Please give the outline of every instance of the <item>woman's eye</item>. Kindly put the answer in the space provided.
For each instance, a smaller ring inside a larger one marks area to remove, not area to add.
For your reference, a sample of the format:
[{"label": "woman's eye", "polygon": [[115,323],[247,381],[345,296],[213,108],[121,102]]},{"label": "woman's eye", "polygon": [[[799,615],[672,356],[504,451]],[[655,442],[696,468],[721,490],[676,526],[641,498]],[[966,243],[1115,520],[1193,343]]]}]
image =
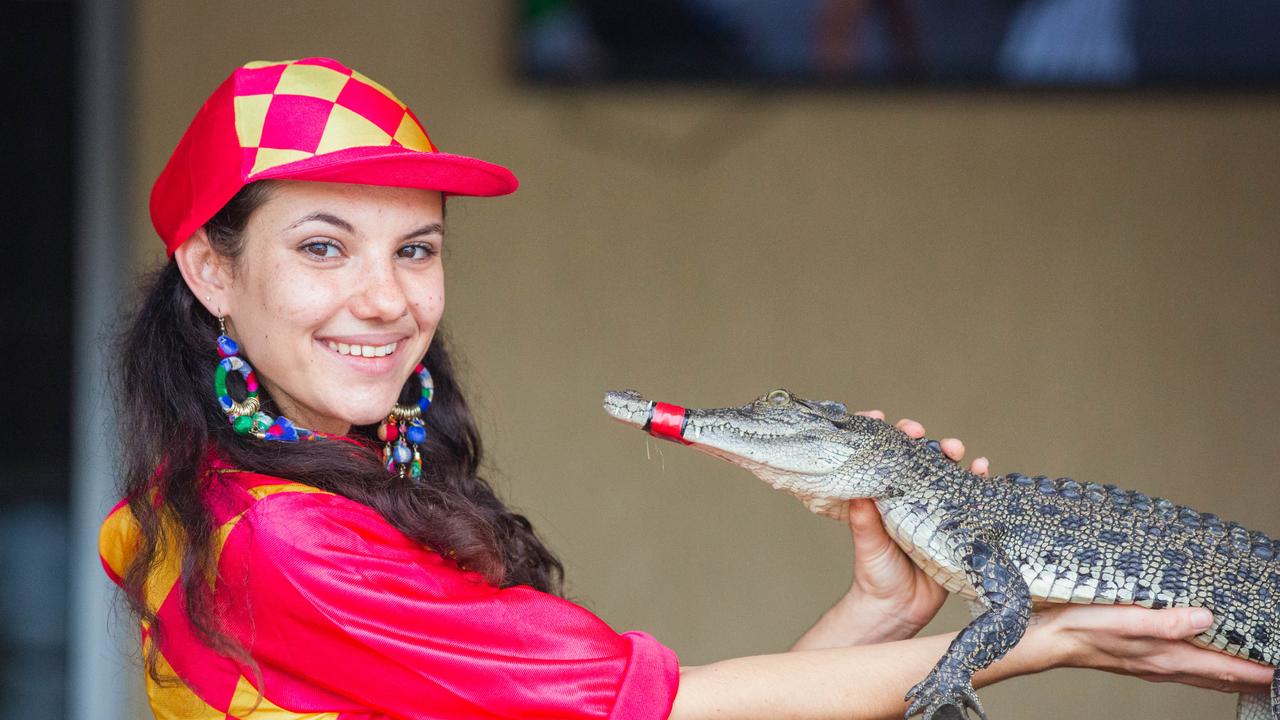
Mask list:
[{"label": "woman's eye", "polygon": [[319,258],[331,258],[336,257],[340,254],[337,246],[330,242],[324,241],[316,241],[305,244],[301,249],[305,252]]},{"label": "woman's eye", "polygon": [[397,253],[398,257],[419,260],[426,259],[436,255],[438,251],[430,245],[426,244],[415,244],[401,247]]}]

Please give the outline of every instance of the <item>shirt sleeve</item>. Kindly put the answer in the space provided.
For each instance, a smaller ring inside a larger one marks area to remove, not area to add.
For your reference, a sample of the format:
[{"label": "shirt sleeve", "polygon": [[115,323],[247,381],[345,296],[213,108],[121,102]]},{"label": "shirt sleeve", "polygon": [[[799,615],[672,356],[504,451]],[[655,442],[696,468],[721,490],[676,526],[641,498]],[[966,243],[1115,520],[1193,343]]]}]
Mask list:
[{"label": "shirt sleeve", "polygon": [[464,572],[401,534],[372,509],[339,496],[289,492],[259,501],[226,538],[219,560],[219,596],[247,601],[226,613],[229,629],[247,646],[260,665],[267,692],[280,704],[301,698],[309,685],[394,717],[589,718],[643,720],[668,717],[678,685],[679,669],[675,654],[645,633],[618,633],[583,607],[528,587],[494,588],[474,573]]}]

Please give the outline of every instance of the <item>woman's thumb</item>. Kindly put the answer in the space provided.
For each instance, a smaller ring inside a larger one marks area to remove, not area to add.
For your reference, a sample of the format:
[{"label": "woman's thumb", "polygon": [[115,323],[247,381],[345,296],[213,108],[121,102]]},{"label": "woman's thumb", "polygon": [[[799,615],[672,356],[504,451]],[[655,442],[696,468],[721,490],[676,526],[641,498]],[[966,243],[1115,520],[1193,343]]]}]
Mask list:
[{"label": "woman's thumb", "polygon": [[1157,611],[1151,615],[1156,624],[1153,635],[1169,639],[1185,639],[1200,634],[1213,625],[1213,614],[1205,608],[1172,608],[1167,610]]},{"label": "woman's thumb", "polygon": [[849,501],[849,514],[848,521],[856,547],[864,551],[874,551],[885,544],[891,541],[884,529],[879,513],[873,501],[866,499],[855,499]]}]

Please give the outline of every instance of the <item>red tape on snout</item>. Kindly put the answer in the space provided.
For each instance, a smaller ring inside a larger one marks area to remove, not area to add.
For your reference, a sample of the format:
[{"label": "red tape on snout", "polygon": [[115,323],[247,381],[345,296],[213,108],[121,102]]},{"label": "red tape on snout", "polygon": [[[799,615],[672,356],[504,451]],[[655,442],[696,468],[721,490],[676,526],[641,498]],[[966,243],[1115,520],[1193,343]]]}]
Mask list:
[{"label": "red tape on snout", "polygon": [[693,444],[683,438],[684,425],[686,418],[686,408],[661,402],[657,402],[653,405],[649,427],[649,433],[653,436],[678,442],[687,445]]}]

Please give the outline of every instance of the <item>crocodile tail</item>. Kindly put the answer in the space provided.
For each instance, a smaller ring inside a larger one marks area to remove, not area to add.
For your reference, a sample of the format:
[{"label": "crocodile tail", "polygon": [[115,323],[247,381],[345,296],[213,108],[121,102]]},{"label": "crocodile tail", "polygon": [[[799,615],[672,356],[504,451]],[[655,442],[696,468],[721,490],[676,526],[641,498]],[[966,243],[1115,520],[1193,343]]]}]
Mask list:
[{"label": "crocodile tail", "polygon": [[1262,693],[1239,696],[1237,708],[1237,720],[1280,720],[1280,667],[1273,672],[1273,677],[1270,694]]},{"label": "crocodile tail", "polygon": [[1243,694],[1239,696],[1237,707],[1237,720],[1273,720],[1270,704],[1270,699],[1267,694]]}]

